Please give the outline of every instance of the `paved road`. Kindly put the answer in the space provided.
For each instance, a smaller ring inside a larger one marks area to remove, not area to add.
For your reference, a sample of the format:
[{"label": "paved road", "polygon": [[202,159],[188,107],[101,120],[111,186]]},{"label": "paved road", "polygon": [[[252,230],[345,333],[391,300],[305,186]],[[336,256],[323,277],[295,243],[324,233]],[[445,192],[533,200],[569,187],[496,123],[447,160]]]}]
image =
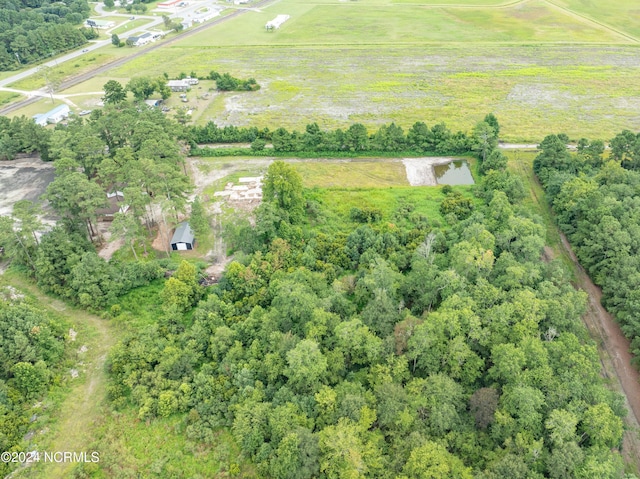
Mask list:
[{"label": "paved road", "polygon": [[[238,9],[232,13],[201,24],[171,38],[160,40],[149,46],[144,47],[136,53],[130,56],[116,60],[105,65],[98,67],[93,70],[68,79],[62,82],[57,90],[62,91],[78,84],[86,81],[109,70],[120,66],[140,56],[178,41],[243,14],[247,12],[268,5],[276,0],[261,0],[246,9]],[[22,108],[38,100],[38,95],[10,104],[0,110],[0,115],[5,115],[11,112]],[[143,29],[148,29],[149,25],[140,28]],[[102,42],[110,43],[110,39]],[[38,69],[33,69],[34,71],[29,74],[33,74]],[[78,55],[83,53],[74,52]],[[14,77],[12,81],[16,81]]]},{"label": "paved road", "polygon": [[[106,45],[111,44],[111,39],[106,40],[92,41],[89,46],[83,46],[83,48],[71,52],[61,57],[56,58],[45,63],[11,76],[0,81],[0,87],[5,87],[15,82],[37,73],[42,66],[56,67],[60,64],[91,52]],[[151,20],[152,22],[134,29],[126,33],[129,35],[155,27],[163,23],[162,18],[150,16],[138,16],[135,18],[143,18]],[[132,15],[116,14],[107,14],[110,16],[120,16],[129,17]],[[108,13],[97,8],[102,16]],[[107,29],[106,34],[112,31]]]}]

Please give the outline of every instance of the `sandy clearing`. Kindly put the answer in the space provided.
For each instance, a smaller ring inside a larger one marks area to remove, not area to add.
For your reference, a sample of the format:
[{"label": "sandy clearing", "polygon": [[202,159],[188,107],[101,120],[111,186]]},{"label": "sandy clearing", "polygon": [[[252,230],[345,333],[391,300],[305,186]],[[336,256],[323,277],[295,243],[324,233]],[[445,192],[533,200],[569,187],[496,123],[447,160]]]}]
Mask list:
[{"label": "sandy clearing", "polygon": [[427,157],[423,158],[404,158],[402,161],[405,167],[408,181],[411,186],[436,186],[438,185],[434,169],[434,165],[439,165],[446,164],[457,159],[453,157]]}]

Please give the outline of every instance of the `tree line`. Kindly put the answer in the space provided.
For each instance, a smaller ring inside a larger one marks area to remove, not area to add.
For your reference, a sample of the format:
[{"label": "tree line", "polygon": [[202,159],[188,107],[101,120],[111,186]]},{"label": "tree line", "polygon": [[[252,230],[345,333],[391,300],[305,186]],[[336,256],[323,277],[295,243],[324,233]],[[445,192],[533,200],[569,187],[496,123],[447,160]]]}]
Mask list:
[{"label": "tree line", "polygon": [[463,154],[479,152],[484,156],[492,143],[497,144],[496,128],[497,120],[493,114],[489,114],[476,125],[471,133],[458,132],[454,133],[443,123],[434,124],[430,129],[424,122],[416,122],[406,133],[402,127],[394,123],[381,125],[375,133],[370,133],[365,126],[359,123],[353,124],[346,129],[323,130],[315,123],[307,125],[304,132],[290,131],[281,127],[271,131],[267,129],[259,130],[255,127],[241,128],[231,126],[219,127],[213,122],[200,126],[189,127],[189,138],[192,143],[192,155],[201,156],[215,156],[225,153],[205,148],[198,148],[197,144],[210,143],[224,143],[251,142],[251,148],[254,153],[263,151],[267,143],[271,141],[274,152],[311,152],[340,154],[347,153],[380,152],[405,152],[441,154]]},{"label": "tree line", "polygon": [[[129,335],[113,349],[109,362],[111,404],[116,408],[135,407],[141,421],[184,414],[187,437],[194,442],[214,443],[220,427],[230,428],[243,456],[252,461],[261,477],[300,479],[315,477],[436,478],[619,478],[625,470],[620,451],[624,410],[622,397],[606,388],[600,375],[599,356],[581,321],[586,305],[586,295],[573,289],[561,263],[541,261],[545,232],[542,219],[522,208],[504,157],[496,154],[497,128],[489,127],[486,150],[479,152],[483,177],[476,194],[484,200],[479,207],[469,207],[464,194],[454,188],[443,193],[444,222],[415,213],[411,204],[399,204],[394,211],[373,211],[365,206],[350,214],[349,228],[338,231],[325,221],[329,212],[302,188],[300,175],[286,163],[273,162],[264,178],[264,199],[253,220],[238,224],[226,234],[229,244],[243,254],[229,265],[219,284],[205,291],[196,287],[193,270],[185,266],[172,286],[167,282],[161,296],[165,308],[155,324]],[[228,466],[236,474],[243,473],[236,463]]]},{"label": "tree line", "polygon": [[625,334],[631,341],[631,347],[636,359],[640,357],[640,305],[638,301],[640,288],[640,198],[640,145],[639,136],[625,130],[610,141],[611,150],[608,158],[602,141],[582,139],[578,144],[577,152],[573,154],[567,150],[565,139],[557,135],[548,135],[540,145],[541,152],[534,161],[534,170],[544,187],[548,199],[557,215],[558,224],[569,239],[581,263],[595,283],[602,287],[603,304],[616,318]]},{"label": "tree line", "polygon": [[91,10],[86,0],[68,0],[64,2],[55,2],[47,0],[6,0],[0,7],[0,71],[14,70],[19,68],[23,65],[31,63],[79,46],[85,43],[88,38],[93,38],[91,30],[86,30],[86,35],[76,26],[83,22],[89,15]]}]

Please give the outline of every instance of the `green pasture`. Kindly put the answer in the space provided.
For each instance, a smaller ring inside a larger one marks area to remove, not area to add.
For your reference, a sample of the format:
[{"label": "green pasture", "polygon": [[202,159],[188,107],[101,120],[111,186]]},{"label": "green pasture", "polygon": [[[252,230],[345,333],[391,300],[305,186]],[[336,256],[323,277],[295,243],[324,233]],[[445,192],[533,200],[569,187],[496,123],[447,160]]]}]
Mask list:
[{"label": "green pasture", "polygon": [[135,28],[137,28],[147,24],[153,20],[142,18],[137,18],[137,19],[129,21],[122,25],[111,31],[111,34],[122,35],[126,33]]},{"label": "green pasture", "polygon": [[[442,193],[442,187],[389,187],[385,188],[314,188],[305,190],[305,195],[308,200],[316,201],[322,205],[322,211],[326,214],[325,227],[329,229],[334,228],[343,231],[353,226],[350,216],[351,208],[372,208],[382,211],[383,221],[391,224],[398,219],[393,215],[404,205],[409,205],[413,207],[413,212],[426,216],[430,221],[442,224],[444,220],[439,211],[441,201],[445,197]],[[471,198],[476,204],[480,201],[472,195],[472,186],[454,186],[454,190],[461,192],[465,196]]]},{"label": "green pasture", "polygon": [[10,103],[10,102],[21,97],[21,95],[16,93],[0,91],[0,106],[3,105]]},{"label": "green pasture", "polygon": [[[396,6],[390,5],[371,6],[366,3],[350,2],[328,5],[303,3],[292,0],[283,0],[275,5],[266,7],[260,12],[250,12],[223,24],[211,31],[207,30],[184,40],[181,44],[185,46],[232,45],[291,45],[320,44],[325,45],[348,44],[438,43],[449,42],[477,43],[483,42],[590,43],[629,43],[630,40],[595,23],[568,13],[540,0],[534,0],[501,8],[489,8],[485,7],[467,8],[415,5]],[[283,11],[292,17],[278,30],[269,32],[264,29],[264,24]]]},{"label": "green pasture", "polygon": [[608,2],[604,2],[580,0],[554,0],[553,3],[558,6],[569,10],[575,14],[583,16],[603,24],[614,28],[636,38],[636,40],[640,40],[640,4],[635,0],[619,0]]}]

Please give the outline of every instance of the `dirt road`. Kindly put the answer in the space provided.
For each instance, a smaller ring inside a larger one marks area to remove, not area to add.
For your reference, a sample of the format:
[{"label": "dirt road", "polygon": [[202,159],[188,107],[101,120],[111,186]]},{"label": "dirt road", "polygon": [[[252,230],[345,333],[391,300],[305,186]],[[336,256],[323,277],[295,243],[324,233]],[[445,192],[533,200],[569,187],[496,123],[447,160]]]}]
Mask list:
[{"label": "dirt road", "polygon": [[635,464],[637,470],[640,470],[640,373],[631,364],[630,342],[625,337],[613,317],[601,304],[602,293],[600,288],[594,284],[580,264],[565,235],[560,233],[562,244],[565,251],[575,264],[577,286],[587,292],[589,299],[588,310],[583,319],[593,338],[599,342],[603,364],[603,372],[611,381],[611,385],[625,396],[627,408],[629,413],[625,421],[627,428],[624,438],[623,452],[628,462]]}]

